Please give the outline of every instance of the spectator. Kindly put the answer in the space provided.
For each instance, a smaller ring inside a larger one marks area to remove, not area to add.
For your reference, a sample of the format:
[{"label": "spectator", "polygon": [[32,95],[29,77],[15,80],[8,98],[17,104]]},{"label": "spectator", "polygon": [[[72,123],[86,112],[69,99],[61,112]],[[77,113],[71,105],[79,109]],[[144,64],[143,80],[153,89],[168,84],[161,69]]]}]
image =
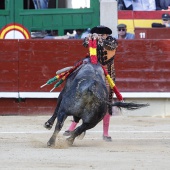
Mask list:
[{"label": "spectator", "polygon": [[33,0],[34,5],[35,9],[47,9],[48,7],[48,0]]},{"label": "spectator", "polygon": [[74,37],[74,39],[81,39],[81,37],[83,33],[84,29],[76,29],[76,33]]},{"label": "spectator", "polygon": [[71,39],[81,39],[81,37],[83,33],[84,29],[76,29],[76,34],[72,37],[68,38]]},{"label": "spectator", "polygon": [[118,34],[116,38],[119,39],[134,39],[135,38],[134,34],[130,33],[127,33],[127,26],[124,24],[120,24],[117,26]]},{"label": "spectator", "polygon": [[89,34],[91,29],[89,28],[84,32],[82,33],[81,38],[82,39],[83,39],[89,35],[87,34]]},{"label": "spectator", "polygon": [[121,10],[133,10],[132,1],[133,0],[118,0],[118,9]]},{"label": "spectator", "polygon": [[165,13],[166,14],[162,14],[162,23],[152,23],[152,27],[170,27],[170,15]]},{"label": "spectator", "polygon": [[156,6],[156,10],[168,10],[168,8],[170,5],[170,0],[155,0]]},{"label": "spectator", "polygon": [[54,30],[50,31],[48,29],[47,34],[44,38],[45,39],[55,39],[56,36],[58,36],[58,30]]},{"label": "spectator", "polygon": [[166,26],[164,27],[170,27],[170,15],[168,14],[162,14],[162,24]]},{"label": "spectator", "polygon": [[125,10],[131,10],[131,9],[135,11],[152,11],[156,9],[156,7],[155,0],[123,0],[124,2]]},{"label": "spectator", "polygon": [[132,3],[133,7],[133,10],[136,11],[152,11],[156,10],[156,7],[155,0],[133,0],[133,5]]}]

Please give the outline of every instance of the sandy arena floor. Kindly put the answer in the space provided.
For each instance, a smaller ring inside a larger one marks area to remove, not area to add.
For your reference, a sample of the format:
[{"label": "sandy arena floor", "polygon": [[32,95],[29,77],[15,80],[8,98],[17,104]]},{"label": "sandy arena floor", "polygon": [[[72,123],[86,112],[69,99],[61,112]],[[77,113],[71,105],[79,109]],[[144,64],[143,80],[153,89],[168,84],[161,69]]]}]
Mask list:
[{"label": "sandy arena floor", "polygon": [[71,117],[67,119],[64,126],[57,139],[56,147],[50,148],[46,146],[46,144],[52,134],[53,130],[46,130],[43,126],[44,122],[48,120],[49,116],[0,116],[0,170],[26,170],[30,169],[37,170],[66,170],[64,169],[73,170],[170,170],[170,118],[137,117],[115,116],[111,118],[110,133],[113,140],[112,142],[104,142],[102,139],[102,122],[95,127],[87,132],[85,138],[81,140],[76,139],[72,147],[68,147],[65,143],[65,137],[62,136],[63,131],[66,130],[70,123]]}]

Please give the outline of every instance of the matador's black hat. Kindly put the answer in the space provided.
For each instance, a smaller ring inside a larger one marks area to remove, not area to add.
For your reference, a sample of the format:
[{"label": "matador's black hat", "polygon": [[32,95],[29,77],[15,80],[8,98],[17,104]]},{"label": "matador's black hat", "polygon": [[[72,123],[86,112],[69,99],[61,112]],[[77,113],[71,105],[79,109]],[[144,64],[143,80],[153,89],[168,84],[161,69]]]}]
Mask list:
[{"label": "matador's black hat", "polygon": [[93,33],[102,34],[110,34],[108,35],[112,34],[112,30],[109,28],[105,26],[100,25],[100,26],[93,27],[90,32],[93,34]]}]

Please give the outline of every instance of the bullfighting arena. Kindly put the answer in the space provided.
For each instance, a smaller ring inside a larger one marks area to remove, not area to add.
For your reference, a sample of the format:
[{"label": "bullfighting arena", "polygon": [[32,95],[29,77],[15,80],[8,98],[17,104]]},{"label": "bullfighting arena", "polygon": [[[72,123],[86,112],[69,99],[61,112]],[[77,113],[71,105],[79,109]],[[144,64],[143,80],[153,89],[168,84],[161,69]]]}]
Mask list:
[{"label": "bullfighting arena", "polygon": [[120,116],[115,116],[111,117],[110,131],[113,141],[111,142],[104,142],[102,139],[102,122],[95,127],[87,132],[83,140],[76,139],[72,147],[68,147],[65,142],[65,137],[61,134],[69,127],[71,120],[71,116],[67,119],[62,130],[59,135],[56,142],[56,146],[49,148],[46,144],[52,134],[53,128],[49,131],[43,127],[44,122],[47,121],[50,116],[0,116],[0,170],[20,170],[24,169],[39,170],[66,170],[64,169],[73,170],[148,170],[170,170],[170,117],[163,118],[161,117],[127,117],[123,115]]}]

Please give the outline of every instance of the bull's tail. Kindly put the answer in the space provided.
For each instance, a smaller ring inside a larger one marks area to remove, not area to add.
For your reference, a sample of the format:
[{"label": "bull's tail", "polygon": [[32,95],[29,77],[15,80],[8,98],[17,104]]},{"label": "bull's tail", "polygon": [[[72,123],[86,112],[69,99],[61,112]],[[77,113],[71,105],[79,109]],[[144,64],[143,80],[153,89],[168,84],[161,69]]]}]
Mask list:
[{"label": "bull's tail", "polygon": [[107,102],[106,103],[111,106],[116,106],[120,108],[124,108],[128,110],[133,110],[138,109],[149,106],[149,104],[139,104],[131,102],[130,103],[122,102],[117,102],[113,103]]},{"label": "bull's tail", "polygon": [[104,102],[108,105],[112,106],[116,106],[120,108],[120,109],[123,108],[127,109],[128,110],[133,110],[138,109],[149,106],[149,104],[139,104],[131,102],[128,103],[124,102],[118,102],[112,103],[104,100],[98,93],[95,88],[89,88],[90,92],[91,90],[92,92],[95,96],[97,96],[98,99]]}]

